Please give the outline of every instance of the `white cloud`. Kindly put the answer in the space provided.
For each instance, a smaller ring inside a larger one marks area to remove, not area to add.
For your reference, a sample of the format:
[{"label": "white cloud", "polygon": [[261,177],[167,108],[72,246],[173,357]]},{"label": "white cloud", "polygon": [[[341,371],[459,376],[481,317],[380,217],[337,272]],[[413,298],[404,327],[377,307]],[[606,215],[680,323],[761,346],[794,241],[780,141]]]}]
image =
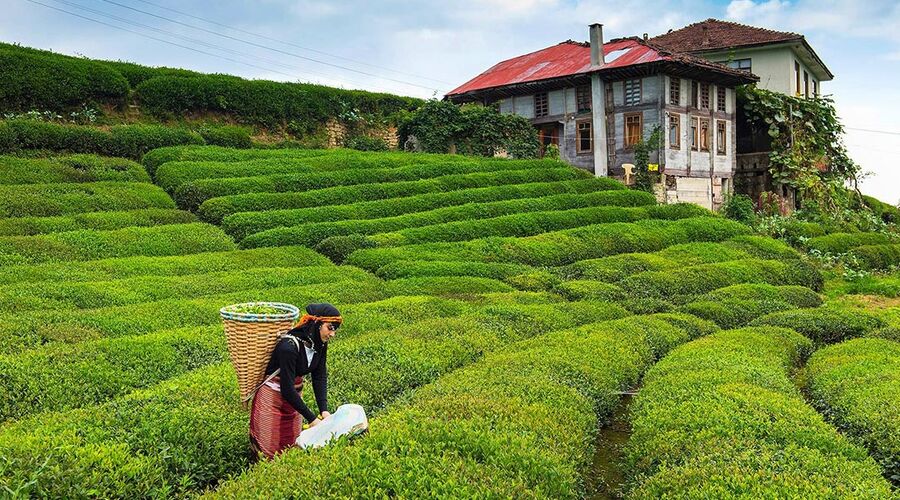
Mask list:
[{"label": "white cloud", "polygon": [[769,25],[776,19],[789,7],[789,3],[779,0],[768,0],[760,2],[756,2],[752,0],[732,0],[726,8],[726,17],[731,20],[752,24]]}]

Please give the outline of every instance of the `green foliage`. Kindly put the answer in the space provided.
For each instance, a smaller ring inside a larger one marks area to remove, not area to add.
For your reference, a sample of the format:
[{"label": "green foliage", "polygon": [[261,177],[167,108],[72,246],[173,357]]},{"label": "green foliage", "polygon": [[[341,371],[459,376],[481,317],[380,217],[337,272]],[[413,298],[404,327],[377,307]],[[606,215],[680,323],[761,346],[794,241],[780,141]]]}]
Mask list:
[{"label": "green foliage", "polygon": [[315,251],[327,257],[337,264],[343,263],[346,258],[352,253],[357,250],[367,248],[374,248],[377,244],[364,235],[354,234],[346,235],[333,236],[322,239],[320,242],[314,244]]},{"label": "green foliage", "polygon": [[864,195],[863,194],[862,199],[864,204],[886,223],[900,224],[900,208],[881,201],[873,197]]},{"label": "green foliage", "polygon": [[0,152],[30,149],[50,150],[60,152],[87,153],[140,159],[144,153],[159,147],[183,144],[204,144],[201,136],[188,130],[157,125],[120,125],[111,127],[107,130],[93,127],[74,125],[63,125],[30,120],[17,119],[4,122],[10,131],[8,140],[0,140],[0,147],[4,142],[11,147]]},{"label": "green foliage", "polygon": [[452,296],[502,292],[513,292],[514,288],[498,280],[488,278],[465,276],[444,276],[438,277],[423,276],[417,277],[395,279],[385,283],[385,289],[389,295],[421,295]]},{"label": "green foliage", "polygon": [[34,236],[14,236],[0,237],[0,261],[3,265],[87,260],[138,255],[153,256],[164,256],[235,249],[234,242],[217,227],[200,223],[176,224],[152,227],[132,227],[108,231],[83,230]]},{"label": "green foliage", "polygon": [[356,135],[346,140],[344,146],[351,149],[362,151],[374,151],[378,152],[387,151],[391,148],[384,139],[379,137],[370,137],[362,135]]},{"label": "green foliage", "polygon": [[658,158],[661,142],[661,130],[657,125],[646,140],[641,139],[634,146],[634,157],[635,173],[634,188],[646,192],[653,193],[655,185],[659,183],[659,171],[651,171],[649,167],[651,155],[656,155]]},{"label": "green foliage", "polygon": [[518,265],[514,264],[454,261],[399,261],[387,265],[377,270],[376,274],[380,277],[389,280],[401,278],[420,277],[465,276],[488,278],[499,280],[503,280],[531,270],[529,266]]},{"label": "green foliage", "polygon": [[252,130],[246,127],[236,126],[204,126],[198,131],[206,144],[233,148],[244,149],[252,147],[252,141],[250,137]]},{"label": "green foliage", "polygon": [[174,208],[174,203],[160,188],[148,183],[104,182],[94,183],[67,183],[16,185],[0,185],[0,217],[41,217],[78,214],[88,212],[153,208]]},{"label": "green foliage", "polygon": [[885,245],[891,243],[893,239],[889,236],[881,233],[835,233],[808,239],[805,244],[808,249],[817,251],[823,254],[843,254],[857,247],[871,245]]},{"label": "green foliage", "polygon": [[884,270],[888,270],[900,267],[900,244],[895,244],[873,245],[866,245],[855,247],[848,252],[848,258],[857,268],[869,271]]},{"label": "green foliage", "polygon": [[728,194],[721,208],[721,212],[728,218],[751,226],[756,220],[756,216],[753,202],[747,195],[739,194]]},{"label": "green foliage", "polygon": [[[187,145],[185,146],[172,146],[157,148],[147,153],[142,157],[141,162],[150,174],[155,176],[156,170],[165,163],[172,162],[212,162],[221,168],[231,168],[240,169],[244,167],[243,162],[251,162],[255,160],[276,160],[302,158],[324,154],[324,151],[316,150],[290,149],[246,149],[238,150],[218,146],[200,145]],[[199,178],[216,177],[224,177],[231,171],[218,169],[208,173],[201,170]],[[192,170],[189,166],[185,170]],[[195,180],[192,176],[189,180]]]},{"label": "green foliage", "polygon": [[422,151],[437,153],[447,153],[455,146],[460,153],[490,157],[503,150],[513,158],[536,158],[539,151],[539,143],[536,130],[527,119],[511,114],[502,114],[493,108],[474,105],[458,106],[448,101],[429,100],[407,118],[399,127],[401,143],[406,143],[410,137],[414,137]]},{"label": "green foliage", "polygon": [[802,387],[808,393],[810,402],[853,441],[865,447],[882,466],[885,477],[892,481],[895,487],[900,486],[900,409],[897,404],[900,399],[900,343],[891,340],[866,338],[851,340],[819,350],[810,359],[800,377]]},{"label": "green foliage", "polygon": [[145,227],[172,224],[183,224],[197,222],[196,216],[192,213],[179,210],[155,208],[121,211],[109,211],[82,213],[65,216],[0,218],[0,236],[27,236],[81,230],[107,230],[122,229],[130,227]]},{"label": "green foliage", "polygon": [[862,336],[871,331],[885,326],[884,321],[877,317],[863,312],[848,310],[840,310],[822,307],[814,309],[801,309],[790,311],[778,312],[757,318],[750,325],[767,325],[790,328],[804,335],[814,341],[817,345],[830,344],[853,338]]},{"label": "green foliage", "polygon": [[720,332],[677,348],[652,368],[645,377],[642,389],[632,409],[632,435],[626,447],[626,463],[632,483],[629,498],[657,498],[669,496],[691,496],[706,498],[726,498],[747,495],[758,498],[855,497],[890,498],[890,485],[880,477],[877,465],[862,449],[851,444],[805,402],[789,376],[811,347],[809,340],[790,330],[775,328],[748,328]]},{"label": "green foliage", "polygon": [[141,166],[129,160],[118,158],[108,158],[91,155],[73,155],[43,159],[31,159],[8,156],[0,156],[0,184],[27,184],[73,182],[118,181],[150,182],[150,178]]}]

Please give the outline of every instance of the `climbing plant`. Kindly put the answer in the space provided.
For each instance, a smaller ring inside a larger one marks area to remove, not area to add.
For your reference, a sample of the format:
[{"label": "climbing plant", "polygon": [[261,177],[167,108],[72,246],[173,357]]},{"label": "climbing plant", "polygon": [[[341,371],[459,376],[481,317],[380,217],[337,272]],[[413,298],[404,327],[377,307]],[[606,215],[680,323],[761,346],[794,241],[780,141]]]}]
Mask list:
[{"label": "climbing plant", "polygon": [[860,168],[849,156],[842,139],[844,131],[836,112],[832,98],[825,96],[818,96],[806,98],[794,97],[757,88],[751,85],[738,88],[738,98],[753,129],[765,132],[771,140],[770,169],[774,181],[794,188],[804,208],[835,215],[854,202],[853,196],[861,196],[856,186]]},{"label": "climbing plant", "polygon": [[649,166],[650,162],[651,154],[658,153],[660,148],[661,134],[660,127],[657,126],[646,140],[641,140],[634,145],[634,155],[635,175],[634,188],[640,190],[653,193],[653,186],[659,182],[659,175],[658,166],[656,171],[651,171]]}]

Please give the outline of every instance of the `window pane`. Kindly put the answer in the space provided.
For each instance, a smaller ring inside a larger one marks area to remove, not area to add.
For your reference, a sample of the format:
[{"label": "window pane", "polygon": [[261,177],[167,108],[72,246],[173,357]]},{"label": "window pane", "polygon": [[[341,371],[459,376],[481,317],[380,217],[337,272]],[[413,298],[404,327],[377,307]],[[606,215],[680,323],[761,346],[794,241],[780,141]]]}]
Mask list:
[{"label": "window pane", "polygon": [[678,149],[680,148],[680,117],[677,115],[673,115],[669,117],[669,143],[671,148]]},{"label": "window pane", "polygon": [[592,126],[591,122],[581,122],[578,124],[577,139],[577,152],[587,152],[591,151],[592,139]]},{"label": "window pane", "polygon": [[585,112],[591,110],[591,87],[587,85],[576,87],[577,112]]},{"label": "window pane", "polygon": [[720,154],[726,154],[727,148],[726,123],[720,120],[717,124],[717,152]]},{"label": "window pane", "polygon": [[680,92],[681,82],[680,78],[670,78],[670,97],[669,95],[670,104],[674,105],[678,105],[680,102]]}]

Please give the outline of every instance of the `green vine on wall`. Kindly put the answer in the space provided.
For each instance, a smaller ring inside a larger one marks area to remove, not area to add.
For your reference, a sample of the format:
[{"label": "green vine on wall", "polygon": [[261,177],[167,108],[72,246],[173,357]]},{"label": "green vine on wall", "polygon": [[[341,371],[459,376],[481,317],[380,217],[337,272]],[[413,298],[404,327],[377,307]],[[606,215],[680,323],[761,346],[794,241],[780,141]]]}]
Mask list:
[{"label": "green vine on wall", "polygon": [[833,101],[829,96],[819,96],[806,98],[790,96],[749,86],[738,87],[738,98],[752,126],[767,133],[771,140],[770,171],[775,182],[795,188],[804,209],[816,209],[833,215],[853,202],[847,194],[860,195],[856,183],[861,168],[849,157],[842,138],[844,131],[836,112]]},{"label": "green vine on wall", "polygon": [[656,172],[649,169],[651,153],[659,153],[661,141],[661,130],[659,126],[656,126],[649,137],[645,140],[641,140],[634,145],[634,156],[635,174],[634,189],[640,190],[653,193],[653,186],[659,182],[660,174],[658,170],[658,164]]}]

